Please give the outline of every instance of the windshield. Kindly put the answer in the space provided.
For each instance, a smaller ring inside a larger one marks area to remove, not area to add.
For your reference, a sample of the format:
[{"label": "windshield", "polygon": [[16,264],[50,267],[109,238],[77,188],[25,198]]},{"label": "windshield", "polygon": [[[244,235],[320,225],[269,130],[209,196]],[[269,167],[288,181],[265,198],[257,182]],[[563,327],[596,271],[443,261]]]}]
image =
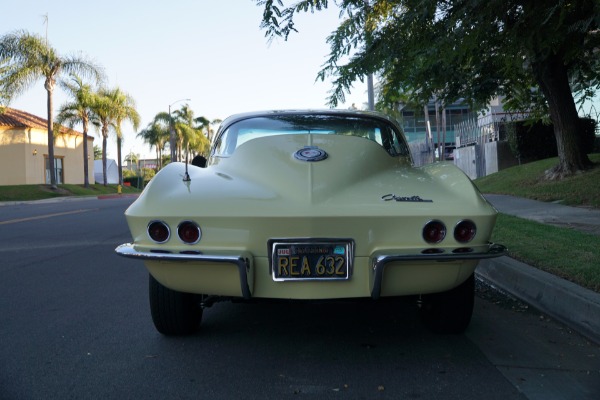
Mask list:
[{"label": "windshield", "polygon": [[410,154],[408,147],[402,134],[394,129],[393,125],[384,120],[366,117],[341,115],[307,114],[286,114],[282,115],[265,116],[246,119],[237,122],[228,127],[217,139],[213,152],[213,156],[226,157],[231,156],[237,147],[250,140],[257,138],[275,135],[307,134],[328,135],[341,135],[361,137],[375,142],[384,147],[391,156],[405,156]]}]

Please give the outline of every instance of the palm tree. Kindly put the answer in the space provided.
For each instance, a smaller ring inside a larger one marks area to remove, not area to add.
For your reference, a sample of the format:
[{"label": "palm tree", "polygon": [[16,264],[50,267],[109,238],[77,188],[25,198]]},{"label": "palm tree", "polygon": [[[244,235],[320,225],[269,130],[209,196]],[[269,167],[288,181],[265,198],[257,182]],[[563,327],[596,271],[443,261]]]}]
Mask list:
[{"label": "palm tree", "polygon": [[[183,149],[187,147],[190,141],[193,140],[195,133],[192,127],[194,114],[188,104],[183,104],[179,110],[175,110],[172,114],[173,118],[173,125],[178,138],[177,143],[177,148],[178,160],[183,160]],[[188,156],[186,150],[186,163]]]},{"label": "palm tree", "polygon": [[[9,94],[3,86],[4,85],[0,85],[0,113],[3,111],[4,107],[10,100],[10,96]],[[4,63],[1,59],[0,62],[0,77],[4,75],[8,69],[4,64]]]},{"label": "palm tree", "polygon": [[194,118],[194,113],[187,103],[178,110],[173,111],[171,114],[164,112],[158,113],[155,117],[154,122],[158,124],[164,124],[169,127],[171,123],[177,137],[177,146],[176,153],[178,157],[181,161],[184,148],[186,153],[186,162],[188,162],[190,150],[195,153],[206,153],[210,145],[207,138],[202,133],[202,129],[208,121],[205,117]]},{"label": "palm tree", "polygon": [[24,31],[17,31],[0,37],[0,60],[2,60],[4,70],[1,76],[0,84],[3,92],[7,93],[11,98],[21,94],[40,79],[44,79],[44,87],[47,92],[47,119],[48,141],[48,157],[51,188],[56,189],[56,178],[54,164],[53,100],[53,95],[57,80],[63,73],[77,73],[87,77],[93,77],[99,82],[102,78],[102,73],[100,68],[92,62],[81,57],[73,56],[62,56],[41,37]]},{"label": "palm tree", "polygon": [[[210,150],[210,135],[211,131],[210,127],[211,123],[206,117],[200,116],[193,120],[196,124],[196,128],[200,133],[196,139],[193,147],[197,153],[207,156]],[[203,130],[206,130],[206,135],[202,134]]]},{"label": "palm tree", "polygon": [[118,155],[119,182],[122,183],[121,158],[121,143],[122,137],[121,124],[126,120],[130,120],[136,131],[139,124],[140,117],[135,109],[133,99],[118,88],[113,89],[101,89],[96,95],[92,108],[93,112],[97,119],[97,123],[100,127],[102,138],[103,184],[107,186],[107,176],[106,172],[107,164],[106,151],[108,135],[111,128],[117,133]]},{"label": "palm tree", "polygon": [[103,185],[107,187],[107,140],[109,132],[114,120],[114,114],[116,113],[113,106],[110,101],[110,99],[98,92],[94,97],[92,108],[95,119],[95,125],[99,127],[102,138],[102,161]]},{"label": "palm tree", "polygon": [[220,119],[214,119],[210,124],[207,131],[207,136],[209,143],[209,147],[211,146],[214,138],[213,136],[214,132],[214,128],[210,127],[215,125],[218,127],[222,122],[222,120]]},{"label": "palm tree", "polygon": [[130,151],[130,153],[125,157],[125,161],[129,162],[130,164],[129,170],[130,169],[131,171],[131,165],[134,164],[136,168],[136,173],[139,169],[139,155],[134,153],[132,152],[134,151]]},{"label": "palm tree", "polygon": [[141,138],[144,142],[149,144],[151,147],[154,146],[156,150],[158,169],[161,169],[163,165],[162,158],[163,149],[169,140],[169,134],[168,125],[157,115],[151,123],[143,130],[136,135]]},{"label": "palm tree", "polygon": [[89,126],[93,119],[94,115],[91,109],[94,99],[94,93],[90,85],[83,83],[82,79],[76,75],[72,75],[71,82],[63,81],[59,82],[61,86],[73,99],[73,101],[65,103],[59,109],[56,121],[59,124],[66,124],[72,129],[75,125],[81,123],[83,128],[83,150],[84,172],[84,187],[89,188],[89,180],[88,176],[89,172],[88,161],[88,136]]},{"label": "palm tree", "polygon": [[100,146],[96,145],[93,146],[94,160],[98,160],[102,158],[102,150]]},{"label": "palm tree", "polygon": [[[167,131],[169,145],[171,146],[170,139],[171,130],[173,122],[172,115],[167,112],[160,112],[155,115],[153,122],[151,124],[156,125],[151,128],[156,130],[156,128],[160,129],[164,126]],[[169,162],[173,162],[172,158]],[[176,137],[178,135],[176,131]],[[176,150],[174,152],[176,155]],[[172,128],[175,130],[175,127]],[[161,163],[162,166],[162,160]]]},{"label": "palm tree", "polygon": [[117,138],[117,152],[119,176],[119,183],[123,185],[122,168],[122,157],[121,153],[122,147],[122,138],[123,138],[121,125],[125,121],[129,121],[137,132],[141,119],[139,114],[135,108],[135,99],[117,87],[104,93],[110,98],[115,110],[113,126],[115,130]]},{"label": "palm tree", "polygon": [[[185,148],[186,164],[189,158],[190,145],[196,153],[201,152],[205,152],[208,146],[206,137],[202,134],[202,130],[204,122],[208,123],[208,119],[201,117],[194,119],[194,113],[189,107],[189,105],[185,104],[180,109],[173,112],[175,129],[179,136],[178,145],[179,159],[181,159],[182,152]],[[199,126],[195,126],[195,121]]]}]

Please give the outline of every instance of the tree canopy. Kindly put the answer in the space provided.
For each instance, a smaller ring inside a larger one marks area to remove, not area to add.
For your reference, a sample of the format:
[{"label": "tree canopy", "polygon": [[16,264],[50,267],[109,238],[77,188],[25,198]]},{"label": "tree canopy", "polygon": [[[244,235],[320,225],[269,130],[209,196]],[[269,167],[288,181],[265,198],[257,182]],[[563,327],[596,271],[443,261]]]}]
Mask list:
[{"label": "tree canopy", "polygon": [[95,94],[90,84],[86,83],[77,75],[71,75],[71,80],[62,80],[58,83],[69,96],[72,99],[61,105],[57,113],[56,123],[60,125],[67,124],[72,130],[76,124],[82,124],[83,134],[83,143],[84,187],[89,187],[88,145],[87,140],[90,125],[93,121],[94,116],[91,109],[94,101]]},{"label": "tree canopy", "polygon": [[[424,104],[434,96],[448,104],[462,97],[475,106],[486,105],[494,96],[505,96],[506,107],[531,112],[534,116],[549,115],[553,123],[559,151],[560,164],[553,170],[552,177],[562,177],[587,168],[592,165],[579,143],[580,133],[576,102],[590,98],[600,86],[600,3],[596,0],[444,0],[341,0],[334,2],[341,10],[340,26],[326,39],[330,46],[330,55],[317,75],[319,79],[334,77],[329,103],[335,107],[352,88],[353,84],[373,72],[380,77],[381,102],[394,103],[401,95]],[[294,18],[298,13],[319,11],[330,6],[328,0],[302,0],[286,7],[282,0],[257,0],[257,4],[264,8],[261,26],[269,38],[280,36],[287,39],[290,34],[297,31]]]},{"label": "tree canopy", "polygon": [[106,91],[100,93],[108,97],[110,102],[114,107],[114,114],[113,127],[117,137],[117,159],[119,171],[119,182],[123,184],[122,167],[122,158],[121,154],[122,150],[122,142],[123,138],[122,125],[124,121],[129,121],[135,130],[138,130],[141,118],[136,109],[135,101],[132,96],[117,87],[116,88]]},{"label": "tree canopy", "polygon": [[[163,112],[158,113],[151,124],[143,131],[137,135],[151,145],[159,146],[164,146],[164,137],[165,133],[170,136],[170,128],[173,129],[176,138],[174,151],[176,158],[182,160],[185,158],[186,162],[194,155],[199,154],[208,154],[210,147],[209,139],[207,137],[210,132],[210,123],[204,116],[194,117],[194,112],[187,103],[178,108],[171,113]],[[203,135],[203,129],[207,129],[207,136]]]},{"label": "tree canopy", "polygon": [[[155,147],[157,160],[157,168],[160,169],[163,167],[163,158],[162,154],[164,149],[170,138],[170,134],[168,126],[168,121],[166,123],[162,117],[157,116],[153,121],[149,123],[147,127],[139,132],[136,136],[140,138],[151,147]],[[168,119],[168,113],[166,118]]]}]

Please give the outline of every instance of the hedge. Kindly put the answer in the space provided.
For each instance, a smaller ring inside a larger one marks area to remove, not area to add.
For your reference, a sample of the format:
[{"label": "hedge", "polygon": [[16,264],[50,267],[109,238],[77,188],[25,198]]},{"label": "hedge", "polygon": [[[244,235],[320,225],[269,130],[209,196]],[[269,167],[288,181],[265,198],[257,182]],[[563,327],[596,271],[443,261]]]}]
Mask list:
[{"label": "hedge", "polygon": [[[514,156],[524,162],[529,162],[558,156],[556,140],[554,133],[554,129],[552,124],[545,124],[540,121],[533,123],[525,121],[506,122],[505,127],[509,144]],[[580,118],[581,129],[580,144],[583,150],[587,154],[594,152],[595,148],[597,120],[589,118]]]}]

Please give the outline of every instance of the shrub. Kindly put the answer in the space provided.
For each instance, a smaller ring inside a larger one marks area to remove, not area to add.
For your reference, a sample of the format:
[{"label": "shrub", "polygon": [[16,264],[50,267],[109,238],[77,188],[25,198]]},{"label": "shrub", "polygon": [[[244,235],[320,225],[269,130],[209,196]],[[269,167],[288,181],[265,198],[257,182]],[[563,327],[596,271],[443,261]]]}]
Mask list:
[{"label": "shrub", "polygon": [[[556,140],[554,133],[554,129],[552,124],[543,124],[540,120],[533,123],[529,121],[516,121],[507,123],[505,125],[507,136],[511,150],[514,156],[523,162],[529,162],[558,156]],[[594,151],[594,146],[596,138],[595,134],[597,121],[590,118],[580,118],[581,135],[580,136],[580,144],[583,150],[588,154]]]},{"label": "shrub", "polygon": [[124,178],[129,178],[137,176],[137,175],[136,171],[131,170],[127,169],[123,169],[122,172],[124,180],[126,179]]},{"label": "shrub", "polygon": [[126,177],[124,175],[123,180],[124,184],[130,183],[128,184],[133,187],[137,187],[135,188],[142,189],[144,185],[144,183],[142,177],[138,176],[134,176]]}]

